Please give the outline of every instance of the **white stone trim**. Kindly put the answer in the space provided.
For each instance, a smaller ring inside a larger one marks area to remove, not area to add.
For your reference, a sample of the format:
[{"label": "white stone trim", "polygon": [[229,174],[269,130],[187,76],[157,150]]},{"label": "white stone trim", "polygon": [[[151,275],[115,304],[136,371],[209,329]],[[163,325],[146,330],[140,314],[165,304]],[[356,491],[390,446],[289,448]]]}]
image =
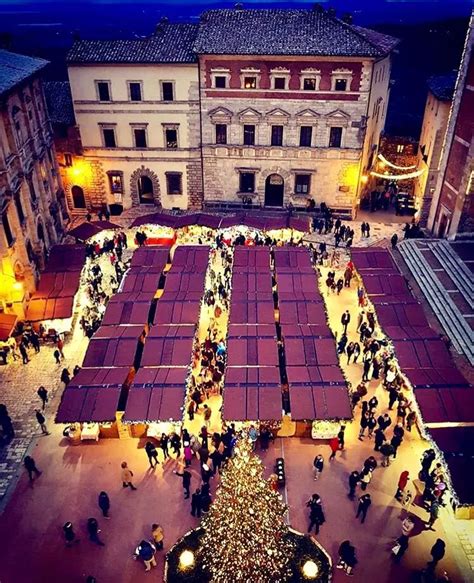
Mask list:
[{"label": "white stone trim", "polygon": [[337,91],[343,93],[341,92],[347,93],[346,92],[351,90],[351,86],[353,77],[353,71],[349,69],[345,68],[334,69],[331,73],[331,91],[336,91],[335,86],[337,79],[343,79],[347,81],[346,89],[342,91]]}]

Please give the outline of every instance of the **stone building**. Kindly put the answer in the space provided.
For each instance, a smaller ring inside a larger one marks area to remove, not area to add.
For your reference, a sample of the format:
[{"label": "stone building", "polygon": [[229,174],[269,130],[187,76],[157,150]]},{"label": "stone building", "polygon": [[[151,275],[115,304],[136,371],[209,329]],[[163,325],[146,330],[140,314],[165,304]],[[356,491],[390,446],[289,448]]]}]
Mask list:
[{"label": "stone building", "polygon": [[331,12],[317,5],[310,10],[249,9],[210,10],[202,15],[194,49],[199,56],[202,128],[202,139],[205,204],[232,203],[251,198],[255,204],[276,207],[292,204],[297,207],[304,206],[309,197],[319,205],[322,201],[335,208],[353,211],[358,202],[360,176],[367,171],[376,155],[380,133],[384,126],[389,90],[391,52],[397,43],[396,39],[341,21]]},{"label": "stone building", "polygon": [[62,235],[67,214],[57,165],[52,133],[49,122],[40,76],[41,71],[47,65],[47,61],[0,50],[0,210],[1,214],[0,237],[0,309],[23,315],[23,303],[28,293],[34,291],[39,269],[44,265],[49,248],[59,240]]},{"label": "stone building", "polygon": [[136,205],[149,204],[172,208],[200,207],[202,202],[198,73],[197,58],[192,48],[197,29],[195,24],[173,24],[163,20],[150,38],[121,41],[76,41],[68,55],[68,71],[76,121],[80,131],[83,157],[77,161],[73,158],[66,187],[68,198],[75,209],[85,207],[98,209],[105,204],[117,203],[126,208]]},{"label": "stone building", "polygon": [[426,226],[430,207],[438,176],[438,170],[442,148],[446,132],[447,125],[457,74],[451,73],[446,75],[431,77],[428,81],[428,91],[418,149],[416,167],[425,170],[415,181],[415,195],[417,203],[417,208],[420,208],[420,224]]},{"label": "stone building", "polygon": [[238,204],[245,198],[264,206],[304,206],[308,197],[352,213],[358,203],[360,176],[370,169],[386,118],[392,52],[398,41],[393,38],[337,19],[334,13],[317,6],[312,10],[227,9],[204,12],[197,25],[160,22],[154,35],[146,39],[126,41],[79,41],[73,45],[67,60],[76,120],[83,144],[83,168],[69,173],[76,179],[66,188],[73,203],[72,188],[91,209],[106,203],[121,202],[124,207],[153,203],[165,207],[194,208]]},{"label": "stone building", "polygon": [[428,227],[435,236],[452,238],[464,234],[472,234],[474,227],[474,136],[474,11],[470,22],[455,88],[439,165],[439,170],[428,219]]}]

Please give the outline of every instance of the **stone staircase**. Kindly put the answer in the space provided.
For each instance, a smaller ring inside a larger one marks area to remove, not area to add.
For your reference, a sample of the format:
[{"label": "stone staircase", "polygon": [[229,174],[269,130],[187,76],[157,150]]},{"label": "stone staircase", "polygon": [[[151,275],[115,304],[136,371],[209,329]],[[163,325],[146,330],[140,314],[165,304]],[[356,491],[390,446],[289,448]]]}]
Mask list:
[{"label": "stone staircase", "polygon": [[474,313],[474,275],[452,248],[446,240],[436,240],[427,242],[429,248],[445,269],[473,311]]},{"label": "stone staircase", "polygon": [[[397,247],[399,251],[427,300],[457,352],[466,356],[470,364],[474,366],[474,334],[465,318],[439,280],[417,245],[416,240],[407,240],[400,243]],[[445,267],[454,281],[463,279],[462,272],[451,257],[442,255],[443,251],[438,250],[441,259],[436,255],[441,264]],[[452,261],[453,267],[448,267],[448,261]],[[464,282],[463,288],[467,287]]]}]

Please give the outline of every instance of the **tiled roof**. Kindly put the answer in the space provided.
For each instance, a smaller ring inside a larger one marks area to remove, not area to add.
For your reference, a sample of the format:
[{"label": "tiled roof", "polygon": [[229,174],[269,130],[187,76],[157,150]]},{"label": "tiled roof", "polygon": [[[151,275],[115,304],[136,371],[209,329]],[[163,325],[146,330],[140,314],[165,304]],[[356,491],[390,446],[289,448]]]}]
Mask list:
[{"label": "tiled roof", "polygon": [[50,119],[53,124],[64,124],[70,126],[75,125],[75,120],[72,97],[69,82],[65,81],[52,81],[48,82],[43,82],[45,97]]},{"label": "tiled roof", "polygon": [[90,40],[82,40],[75,42],[68,54],[67,59],[68,63],[195,63],[197,59],[192,47],[197,33],[198,24],[163,23],[158,25],[156,32],[149,37],[142,39],[104,41]]},{"label": "tiled roof", "polygon": [[374,30],[365,28],[360,26],[352,25],[352,28],[356,30],[360,34],[370,42],[378,47],[383,51],[388,54],[390,52],[399,44],[400,40],[397,38],[379,32]]},{"label": "tiled roof", "polygon": [[12,89],[17,85],[43,68],[48,64],[48,61],[39,58],[35,58],[14,53],[0,49],[0,96]]},{"label": "tiled roof", "polygon": [[356,27],[340,20],[322,8],[317,9],[219,9],[206,11],[201,17],[198,35],[194,46],[195,52],[203,54],[276,55],[353,56],[379,57],[389,53],[389,38],[395,45],[396,39],[365,29],[360,30]]},{"label": "tiled roof", "polygon": [[444,75],[430,77],[427,82],[429,90],[431,91],[436,98],[442,101],[451,101],[453,97],[457,76],[457,72],[452,72],[452,73]]}]

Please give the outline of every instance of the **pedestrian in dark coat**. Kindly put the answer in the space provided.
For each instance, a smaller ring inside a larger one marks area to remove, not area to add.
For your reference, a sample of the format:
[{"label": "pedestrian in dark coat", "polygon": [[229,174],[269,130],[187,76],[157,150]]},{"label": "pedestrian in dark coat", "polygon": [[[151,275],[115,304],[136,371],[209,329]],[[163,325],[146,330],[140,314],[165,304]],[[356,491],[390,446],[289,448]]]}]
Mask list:
[{"label": "pedestrian in dark coat", "polygon": [[406,535],[401,535],[396,541],[398,547],[399,547],[397,552],[394,556],[394,561],[398,563],[400,562],[403,556],[407,550],[409,545],[409,537]]},{"label": "pedestrian in dark coat", "polygon": [[63,529],[66,545],[66,546],[70,546],[75,542],[79,542],[79,539],[76,539],[76,536],[71,522],[67,522],[63,525]]},{"label": "pedestrian in dark coat", "polygon": [[347,540],[342,542],[340,546],[338,551],[339,557],[339,561],[336,568],[345,570],[346,574],[351,575],[353,568],[357,565],[356,551],[354,546],[352,546],[349,540]]},{"label": "pedestrian in dark coat", "polygon": [[164,456],[165,460],[171,456],[169,456],[168,447],[168,436],[164,433],[163,432],[160,441],[160,448],[162,449]]},{"label": "pedestrian in dark coat", "polygon": [[357,512],[356,517],[357,519],[360,515],[361,517],[361,523],[364,523],[366,518],[367,512],[371,504],[371,497],[369,493],[365,494],[359,498],[359,503]]},{"label": "pedestrian in dark coat", "polygon": [[41,471],[38,470],[36,466],[35,460],[31,457],[27,455],[24,459],[24,465],[28,473],[29,478],[30,482],[33,482],[33,474],[35,474],[38,478],[41,474]]},{"label": "pedestrian in dark coat", "polygon": [[325,523],[325,518],[321,503],[321,497],[317,494],[313,494],[311,499],[307,502],[306,506],[310,508],[310,523],[308,529],[308,534],[312,529],[315,525],[315,533],[319,535],[320,526]]},{"label": "pedestrian in dark coat", "polygon": [[339,443],[339,448],[340,450],[344,450],[345,440],[345,426],[343,425],[341,425],[340,429],[337,435],[337,436]]},{"label": "pedestrian in dark coat", "polygon": [[383,428],[378,427],[380,428],[376,429],[375,434],[374,451],[379,451],[381,446],[385,441],[385,435],[382,429]]},{"label": "pedestrian in dark coat", "polygon": [[355,491],[360,478],[359,473],[360,472],[354,471],[349,475],[349,492],[348,497],[352,500],[354,499]]},{"label": "pedestrian in dark coat", "polygon": [[350,360],[354,352],[355,348],[355,344],[354,342],[350,342],[347,346],[346,348],[347,360],[347,364],[350,364]]},{"label": "pedestrian in dark coat", "polygon": [[395,496],[396,499],[400,501],[402,500],[403,492],[407,485],[409,478],[409,473],[406,469],[405,471],[401,472],[398,483],[397,490]]},{"label": "pedestrian in dark coat", "polygon": [[102,512],[104,518],[109,519],[109,515],[108,514],[110,507],[110,500],[106,492],[105,491],[101,491],[98,497],[98,505]]},{"label": "pedestrian in dark coat", "polygon": [[159,464],[158,457],[158,453],[156,447],[151,441],[147,441],[145,445],[145,450],[147,454],[150,465],[152,468],[155,467]]},{"label": "pedestrian in dark coat", "polygon": [[427,568],[434,572],[435,569],[439,561],[444,557],[445,553],[445,543],[442,539],[438,538],[432,548],[430,552],[432,559],[431,561],[427,563]]},{"label": "pedestrian in dark coat", "polygon": [[100,546],[105,546],[104,544],[100,539],[98,535],[100,531],[97,520],[94,518],[89,518],[87,522],[87,528],[89,536],[89,539],[96,544]]},{"label": "pedestrian in dark coat", "polygon": [[19,350],[22,357],[23,364],[27,364],[29,361],[27,350],[23,342],[22,341],[19,345]]},{"label": "pedestrian in dark coat", "polygon": [[354,350],[353,355],[354,359],[353,362],[356,363],[361,353],[361,348],[359,343],[355,341],[354,346]]},{"label": "pedestrian in dark coat", "polygon": [[349,310],[346,310],[341,317],[341,324],[343,325],[344,329],[344,334],[347,334],[347,329],[348,325],[350,322],[351,318]]},{"label": "pedestrian in dark coat", "polygon": [[202,508],[201,505],[201,490],[198,488],[193,494],[191,500],[191,515],[200,518],[201,516],[201,512]]},{"label": "pedestrian in dark coat", "polygon": [[399,446],[401,445],[402,441],[401,437],[394,435],[392,438],[390,443],[394,450],[393,456],[394,460],[397,456],[397,451]]},{"label": "pedestrian in dark coat", "polygon": [[366,429],[368,427],[369,413],[370,412],[366,411],[362,413],[360,421],[360,429],[358,439],[362,441],[363,441],[363,437]]},{"label": "pedestrian in dark coat", "polygon": [[369,413],[369,417],[367,422],[368,432],[368,436],[371,438],[375,429],[377,425],[377,423],[375,417],[372,413]]},{"label": "pedestrian in dark coat", "polygon": [[398,239],[398,234],[396,233],[394,233],[391,238],[391,241],[392,249],[395,249],[396,245],[397,247]]},{"label": "pedestrian in dark coat", "polygon": [[45,388],[44,386],[40,386],[38,389],[37,393],[40,398],[42,402],[42,410],[44,411],[46,404],[48,401],[48,392]]},{"label": "pedestrian in dark coat", "polygon": [[319,477],[323,470],[324,466],[324,460],[322,454],[317,454],[319,455],[316,455],[313,461],[313,474],[314,480],[318,480]]},{"label": "pedestrian in dark coat", "polygon": [[184,469],[182,473],[178,472],[175,469],[174,473],[178,476],[182,477],[183,487],[185,496],[183,497],[187,500],[190,496],[190,495],[191,474],[188,470]]},{"label": "pedestrian in dark coat", "polygon": [[42,432],[45,436],[50,434],[48,430],[47,429],[45,421],[46,421],[44,416],[39,409],[36,409],[35,412],[37,421],[41,428]]}]

